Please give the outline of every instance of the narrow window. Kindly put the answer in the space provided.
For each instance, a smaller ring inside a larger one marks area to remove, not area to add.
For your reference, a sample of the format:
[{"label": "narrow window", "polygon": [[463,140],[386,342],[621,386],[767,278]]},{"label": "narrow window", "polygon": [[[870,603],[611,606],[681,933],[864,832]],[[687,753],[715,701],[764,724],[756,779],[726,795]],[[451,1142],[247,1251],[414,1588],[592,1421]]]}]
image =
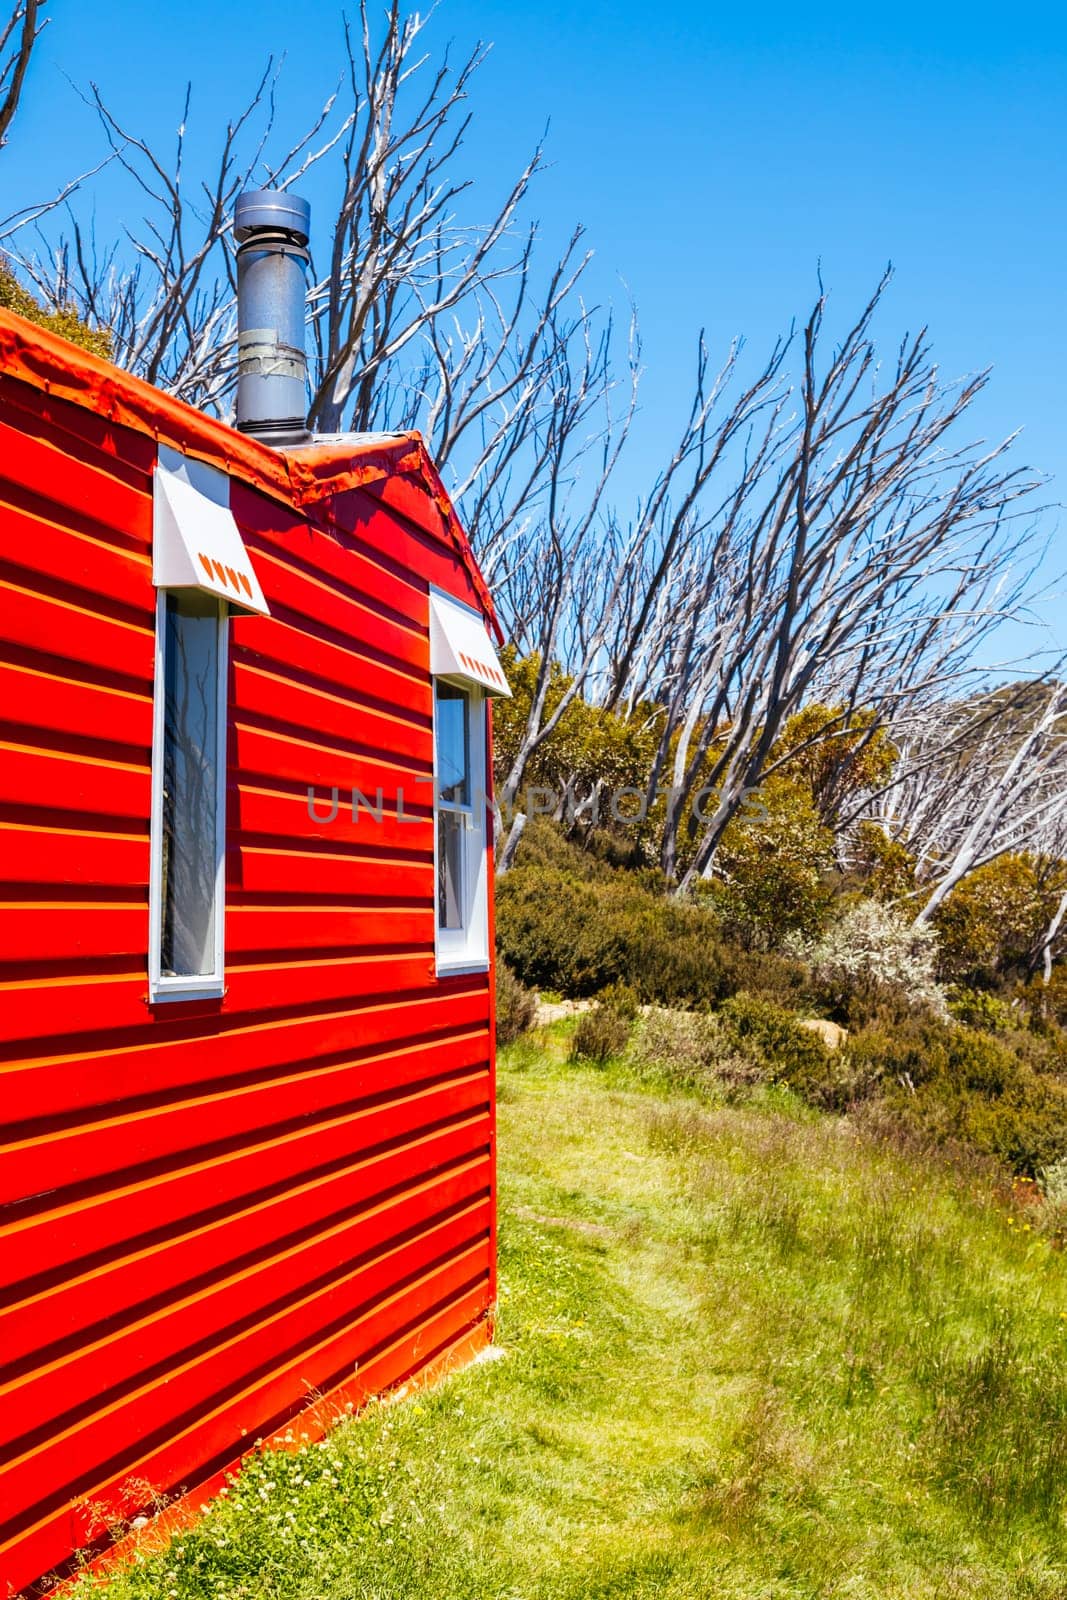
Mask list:
[{"label": "narrow window", "polygon": [[179,998],[222,993],[223,962],[226,628],[225,608],[209,596],[187,591],[161,591],[157,616],[156,706],[153,787],[150,978],[154,999]]},{"label": "narrow window", "polygon": [[435,686],[436,906],[438,969],[483,967],[487,962],[486,838],[485,827],[485,713],[483,696],[477,692],[438,679]]},{"label": "narrow window", "polygon": [[470,768],[470,696],[465,690],[440,682],[437,687],[437,881],[438,926],[445,930],[463,930],[468,920],[465,837],[473,820],[472,792]]}]

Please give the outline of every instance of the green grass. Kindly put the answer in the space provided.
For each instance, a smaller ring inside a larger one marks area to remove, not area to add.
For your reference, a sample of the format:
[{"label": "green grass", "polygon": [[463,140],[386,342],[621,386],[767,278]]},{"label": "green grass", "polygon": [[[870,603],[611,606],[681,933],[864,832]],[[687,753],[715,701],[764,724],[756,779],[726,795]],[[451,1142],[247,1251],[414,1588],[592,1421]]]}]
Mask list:
[{"label": "green grass", "polygon": [[988,1180],[927,1168],[837,1121],[805,1112],[785,1094],[735,1106],[713,1106],[634,1083],[620,1066],[605,1072],[564,1062],[568,1025],[505,1052],[501,1067],[501,1360],[484,1361],[416,1398],[374,1406],[319,1445],[257,1457],[192,1533],[112,1579],[109,1600],[253,1597],[264,1600],[609,1600],[963,1600],[1062,1600],[1067,1593],[1067,1287],[1062,1256],[987,1192]]}]

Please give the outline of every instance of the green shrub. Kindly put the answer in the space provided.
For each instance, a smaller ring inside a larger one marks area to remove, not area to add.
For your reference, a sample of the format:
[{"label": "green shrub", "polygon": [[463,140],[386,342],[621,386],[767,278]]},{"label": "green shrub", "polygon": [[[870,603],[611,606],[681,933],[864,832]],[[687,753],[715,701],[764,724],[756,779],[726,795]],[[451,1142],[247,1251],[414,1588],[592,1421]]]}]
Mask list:
[{"label": "green shrub", "polygon": [[738,1051],[762,1070],[770,1080],[786,1084],[814,1106],[837,1106],[845,1093],[833,1054],[815,1032],[803,1027],[793,1015],[771,1002],[743,993],[727,1001],[722,1008],[721,1015],[729,1037]]},{"label": "green shrub", "polygon": [[943,974],[954,981],[978,987],[989,987],[1011,978],[1025,979],[1030,973],[1043,936],[1067,883],[1067,864],[1024,853],[1007,853],[970,873],[953,891],[934,915],[940,938]]},{"label": "green shrub", "polygon": [[953,1018],[969,1026],[992,1032],[1005,1031],[1017,1025],[1018,1019],[1017,1009],[1008,1001],[984,990],[961,986],[952,987],[948,996],[948,1010]]},{"label": "green shrub", "polygon": [[1067,1151],[1067,1119],[1062,1090],[1030,1075],[1020,1076],[1007,1092],[994,1099],[973,1090],[956,1091],[939,1084],[930,1084],[913,1096],[897,1096],[889,1107],[900,1124],[937,1144],[961,1145],[980,1154],[991,1156],[1015,1173],[1031,1176],[1046,1163],[1058,1161]]},{"label": "green shrub", "polygon": [[1024,1005],[1031,1021],[1031,1025],[1050,1030],[1067,1025],[1067,964],[1058,963],[1053,969],[1049,982],[1045,983],[1041,974],[1018,986],[1015,992],[1017,997]]},{"label": "green shrub", "polygon": [[1022,1051],[1008,1042],[955,1023],[913,1018],[890,1030],[870,1029],[852,1036],[846,1050],[856,1073],[879,1084],[886,1114],[896,1126],[918,1140],[941,1146],[964,1146],[982,1155],[992,1157],[1017,1173],[1032,1176],[1067,1154],[1067,1086],[1048,1070],[1039,1048]]},{"label": "green shrub", "polygon": [[535,1019],[537,1007],[537,997],[514,974],[503,960],[497,960],[495,974],[495,997],[496,1039],[498,1046],[512,1043],[531,1028]]},{"label": "green shrub", "polygon": [[622,983],[634,989],[642,1001],[666,1004],[711,1004],[727,996],[736,986],[728,953],[723,950],[714,916],[701,908],[668,900],[621,873],[602,880],[583,880],[558,868],[533,864],[516,866],[500,880],[496,894],[498,948],[523,981],[538,988],[552,988],[569,997],[595,996],[610,984]]},{"label": "green shrub", "polygon": [[598,917],[599,902],[594,886],[550,868],[531,867],[513,868],[498,884],[496,899],[496,935],[499,949],[524,982],[538,988],[552,988],[571,998],[594,994],[619,977],[621,953],[615,932]]},{"label": "green shrub", "polygon": [[632,1023],[610,1007],[599,1004],[579,1016],[572,1039],[571,1058],[577,1060],[586,1060],[602,1063],[613,1057],[621,1055],[628,1045]]},{"label": "green shrub", "polygon": [[79,318],[72,306],[68,305],[47,309],[39,304],[18,281],[6,260],[0,255],[0,307],[10,310],[98,356],[108,359],[112,356],[112,337],[109,331],[91,328]]},{"label": "green shrub", "polygon": [[617,869],[565,839],[559,826],[539,817],[526,828],[512,870],[499,880],[497,891],[497,937],[500,950],[525,983],[575,998],[597,995],[610,984],[626,984],[642,1002],[670,1006],[709,1006],[744,988],[792,1010],[811,1009],[810,983],[803,964],[777,953],[736,948],[725,943],[712,897],[705,892],[695,904],[669,900],[656,872]]},{"label": "green shrub", "polygon": [[736,991],[758,996],[788,1010],[809,1015],[816,1003],[810,972],[801,961],[776,952],[740,950],[731,951],[729,962],[730,977]]},{"label": "green shrub", "polygon": [[903,899],[915,890],[916,859],[899,840],[891,839],[879,823],[866,820],[857,826],[852,842],[853,866],[851,876],[859,882],[865,896],[889,903]]},{"label": "green shrub", "polygon": [[534,868],[564,873],[580,881],[609,881],[614,875],[611,865],[590,850],[581,847],[567,839],[560,824],[542,816],[536,816],[529,819],[522,834],[516,854],[513,870]]},{"label": "green shrub", "polygon": [[1057,1241],[1062,1247],[1067,1241],[1067,1157],[1062,1157],[1039,1172],[1039,1180],[1044,1202],[1038,1214],[1038,1225],[1042,1231]]},{"label": "green shrub", "polygon": [[761,784],[752,807],[745,807],[727,826],[717,851],[715,875],[707,889],[730,936],[743,947],[766,950],[777,947],[788,933],[814,938],[824,923],[831,901],[829,877],[833,862],[833,835],[820,821],[815,801],[805,784],[780,773]]},{"label": "green shrub", "polygon": [[626,983],[612,983],[605,987],[597,997],[599,1005],[632,1023],[640,1013],[640,1000],[636,990]]},{"label": "green shrub", "polygon": [[752,1058],[738,1050],[722,1017],[718,1015],[651,1007],[642,1016],[633,1041],[631,1056],[638,1069],[674,1087],[697,1090],[742,1088],[762,1080],[767,1075]]}]

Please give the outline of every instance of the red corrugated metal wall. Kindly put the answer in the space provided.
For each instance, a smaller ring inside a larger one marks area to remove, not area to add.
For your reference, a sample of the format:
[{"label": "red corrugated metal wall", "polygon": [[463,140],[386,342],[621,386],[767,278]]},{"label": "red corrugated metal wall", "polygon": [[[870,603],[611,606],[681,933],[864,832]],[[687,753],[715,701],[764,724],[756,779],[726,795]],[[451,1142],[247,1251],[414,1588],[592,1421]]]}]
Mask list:
[{"label": "red corrugated metal wall", "polygon": [[[15,1590],[57,1565],[112,1518],[205,1477],[305,1404],[310,1393],[353,1379],[368,1394],[403,1379],[485,1319],[494,1293],[491,1001],[488,975],[438,980],[434,975],[431,786],[431,698],[427,636],[428,582],[477,603],[464,567],[418,484],[394,480],[334,497],[319,520],[236,483],[231,500],[273,615],[234,619],[231,636],[225,1000],[148,1006],[146,973],[154,596],[150,580],[152,439],[0,377],[0,694],[6,725],[0,777],[0,1121],[0,1349],[5,1363],[0,1398],[0,1574]],[[413,822],[352,820],[344,801],[354,785],[370,795],[403,787]],[[328,827],[308,817],[307,785],[341,789],[340,816]]]}]

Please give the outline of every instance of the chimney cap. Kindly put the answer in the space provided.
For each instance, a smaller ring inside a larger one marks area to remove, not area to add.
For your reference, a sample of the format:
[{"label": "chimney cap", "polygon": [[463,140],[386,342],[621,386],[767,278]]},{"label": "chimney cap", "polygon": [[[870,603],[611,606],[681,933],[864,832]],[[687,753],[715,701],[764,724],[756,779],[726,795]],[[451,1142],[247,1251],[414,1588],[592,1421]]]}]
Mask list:
[{"label": "chimney cap", "polygon": [[238,243],[243,243],[261,229],[280,230],[295,236],[301,244],[306,244],[310,235],[310,205],[308,201],[282,190],[248,190],[239,194],[236,200],[234,216],[234,233]]}]

